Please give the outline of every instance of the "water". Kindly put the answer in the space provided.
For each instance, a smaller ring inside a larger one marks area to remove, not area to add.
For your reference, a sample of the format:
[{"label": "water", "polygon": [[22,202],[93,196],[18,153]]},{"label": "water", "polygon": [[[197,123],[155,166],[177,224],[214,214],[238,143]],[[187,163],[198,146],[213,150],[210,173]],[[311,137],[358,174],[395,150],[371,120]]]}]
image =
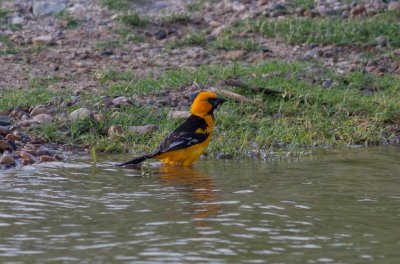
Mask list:
[{"label": "water", "polygon": [[385,263],[400,263],[400,147],[380,147],[337,152],[322,152],[291,162],[265,162],[252,160],[232,161],[201,161],[193,168],[153,168],[142,171],[114,168],[108,160],[123,160],[122,156],[101,157],[96,169],[91,166],[88,159],[74,160],[69,163],[48,164],[5,172],[0,177],[0,263],[27,263],[158,263]]}]

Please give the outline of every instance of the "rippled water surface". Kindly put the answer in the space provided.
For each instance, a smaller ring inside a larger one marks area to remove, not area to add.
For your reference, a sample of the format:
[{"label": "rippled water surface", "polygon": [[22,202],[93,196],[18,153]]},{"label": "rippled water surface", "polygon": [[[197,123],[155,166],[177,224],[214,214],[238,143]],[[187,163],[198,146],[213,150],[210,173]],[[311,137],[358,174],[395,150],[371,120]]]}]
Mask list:
[{"label": "rippled water surface", "polygon": [[0,262],[51,263],[57,262],[78,263],[155,263],[159,262],[180,263],[327,263],[400,263],[400,147],[381,147],[339,152],[318,153],[294,162],[266,162],[250,160],[232,161],[201,161],[192,168],[156,168],[140,171],[112,167],[115,161],[122,160],[122,156],[101,157],[96,167],[91,166],[89,159],[76,159],[67,163],[41,165],[0,173]]}]

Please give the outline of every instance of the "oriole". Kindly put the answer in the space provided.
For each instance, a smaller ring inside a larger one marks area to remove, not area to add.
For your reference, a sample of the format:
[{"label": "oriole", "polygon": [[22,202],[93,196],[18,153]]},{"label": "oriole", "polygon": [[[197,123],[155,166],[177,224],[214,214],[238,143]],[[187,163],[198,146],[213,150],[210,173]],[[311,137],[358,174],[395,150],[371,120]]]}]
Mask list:
[{"label": "oriole", "polygon": [[201,91],[196,94],[191,107],[191,116],[186,120],[167,137],[163,141],[153,153],[142,156],[121,164],[118,166],[125,166],[140,163],[148,159],[153,158],[161,160],[164,164],[188,166],[197,160],[208,146],[210,141],[215,121],[213,113],[216,108],[227,100],[217,97],[216,93],[209,91]]}]

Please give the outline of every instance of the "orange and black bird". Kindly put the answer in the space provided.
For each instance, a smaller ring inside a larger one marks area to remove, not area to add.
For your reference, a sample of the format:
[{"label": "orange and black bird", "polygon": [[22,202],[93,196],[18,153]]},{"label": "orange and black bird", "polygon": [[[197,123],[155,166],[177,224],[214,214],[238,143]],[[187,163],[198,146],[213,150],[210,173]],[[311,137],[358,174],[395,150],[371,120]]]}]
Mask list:
[{"label": "orange and black bird", "polygon": [[118,165],[121,166],[125,166],[140,163],[148,159],[153,158],[160,160],[165,164],[189,166],[198,159],[207,147],[210,141],[215,121],[213,111],[226,100],[217,96],[217,94],[211,91],[201,91],[193,96],[194,98],[191,108],[191,116],[187,119],[166,138],[163,141],[153,153],[142,156]]}]

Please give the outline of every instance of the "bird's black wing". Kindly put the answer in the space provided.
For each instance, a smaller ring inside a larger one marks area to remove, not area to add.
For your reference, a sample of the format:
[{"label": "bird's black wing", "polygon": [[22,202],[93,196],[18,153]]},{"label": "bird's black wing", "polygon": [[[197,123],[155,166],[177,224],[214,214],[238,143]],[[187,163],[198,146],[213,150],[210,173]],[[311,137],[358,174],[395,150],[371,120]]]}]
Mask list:
[{"label": "bird's black wing", "polygon": [[159,145],[158,152],[160,153],[164,153],[168,151],[177,150],[195,145],[203,142],[207,139],[210,134],[208,133],[197,133],[195,132],[197,129],[206,130],[208,126],[204,119],[194,115],[192,115],[174,131]]}]

